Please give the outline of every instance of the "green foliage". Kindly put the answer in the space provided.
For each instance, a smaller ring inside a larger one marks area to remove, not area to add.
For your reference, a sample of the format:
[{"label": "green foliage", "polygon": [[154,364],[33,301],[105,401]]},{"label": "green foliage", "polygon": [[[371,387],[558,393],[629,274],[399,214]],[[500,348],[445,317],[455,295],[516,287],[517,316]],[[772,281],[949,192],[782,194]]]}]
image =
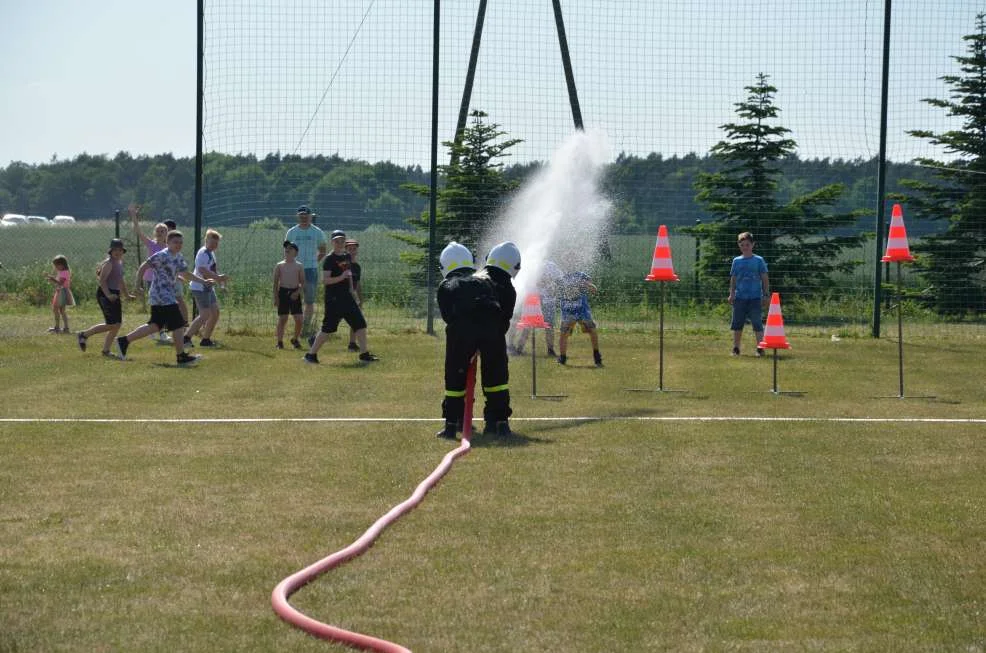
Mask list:
[{"label": "green foliage", "polygon": [[269,217],[251,222],[249,228],[256,230],[275,230],[285,232],[287,228],[283,221],[278,218],[272,217]]},{"label": "green foliage", "polygon": [[[451,162],[439,168],[444,183],[438,191],[438,209],[435,216],[436,250],[454,239],[475,251],[484,230],[494,218],[509,194],[521,184],[518,180],[508,178],[499,159],[508,156],[507,151],[522,140],[516,139],[500,140],[506,135],[497,124],[484,121],[488,114],[477,110],[470,114],[472,121],[463,131],[461,138],[443,143],[450,150]],[[415,233],[395,232],[394,237],[420,250],[402,254],[402,258],[411,268],[410,277],[417,284],[422,284],[426,278],[430,223],[430,209],[425,209],[420,215],[407,219],[407,223],[416,229]],[[430,186],[422,184],[404,186],[423,197],[430,197]],[[435,260],[434,272],[439,271]]]},{"label": "green foliage", "polygon": [[944,315],[982,314],[986,309],[986,186],[983,180],[986,173],[986,14],[978,14],[976,21],[976,32],[964,37],[968,45],[967,55],[953,57],[960,65],[961,75],[950,75],[940,78],[953,89],[949,100],[925,99],[926,103],[962,120],[962,128],[939,133],[913,129],[910,134],[942,146],[955,157],[949,161],[918,159],[917,163],[931,168],[935,173],[932,181],[909,179],[902,182],[911,192],[904,196],[910,213],[947,224],[943,232],[930,236],[913,249],[918,255],[918,265],[928,283],[921,296],[925,303]]},{"label": "green foliage", "polygon": [[780,162],[793,156],[797,143],[786,136],[790,130],[773,123],[780,110],[772,103],[776,88],[768,83],[768,76],[760,73],[754,86],[745,87],[749,94],[745,101],[736,104],[738,116],[746,122],[724,124],[726,139],[714,145],[710,153],[722,166],[717,172],[699,173],[695,186],[698,191],[696,199],[715,218],[712,222],[695,227],[693,231],[702,237],[700,273],[710,284],[723,286],[727,282],[732,258],[737,254],[736,235],[745,231],[752,232],[757,243],[756,253],[764,257],[770,267],[772,288],[782,293],[801,291],[807,288],[822,290],[833,285],[833,272],[850,270],[854,263],[842,260],[839,253],[862,242],[864,236],[857,234],[836,235],[833,230],[853,226],[864,211],[828,213],[846,189],[842,184],[830,184],[809,192],[800,192],[783,203],[778,198]]}]

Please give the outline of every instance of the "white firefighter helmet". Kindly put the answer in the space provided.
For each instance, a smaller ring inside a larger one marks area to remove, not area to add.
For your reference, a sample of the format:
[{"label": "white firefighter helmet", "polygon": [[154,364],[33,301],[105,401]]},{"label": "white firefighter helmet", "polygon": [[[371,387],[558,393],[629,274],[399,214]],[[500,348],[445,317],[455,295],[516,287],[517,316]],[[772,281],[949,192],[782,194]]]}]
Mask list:
[{"label": "white firefighter helmet", "polygon": [[486,257],[486,265],[490,266],[497,267],[509,273],[512,278],[516,276],[520,269],[521,263],[521,255],[519,250],[513,242],[507,241],[494,246]]},{"label": "white firefighter helmet", "polygon": [[475,269],[474,257],[468,248],[458,242],[452,241],[442,250],[439,260],[442,276],[446,277],[451,271],[462,268]]}]

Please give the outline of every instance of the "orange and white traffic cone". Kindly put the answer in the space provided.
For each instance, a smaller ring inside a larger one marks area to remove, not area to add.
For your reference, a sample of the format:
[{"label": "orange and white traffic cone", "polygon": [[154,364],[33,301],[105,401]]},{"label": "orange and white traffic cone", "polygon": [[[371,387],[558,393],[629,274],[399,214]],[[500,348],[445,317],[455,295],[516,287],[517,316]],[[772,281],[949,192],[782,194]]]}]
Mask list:
[{"label": "orange and white traffic cone", "polygon": [[881,259],[882,262],[910,262],[916,259],[910,254],[906,232],[903,220],[903,214],[901,204],[894,204],[892,210],[892,215],[885,255]]},{"label": "orange and white traffic cone", "polygon": [[521,318],[517,323],[516,328],[521,329],[527,328],[542,329],[546,329],[550,326],[545,322],[541,306],[539,294],[533,293],[526,296],[523,306]]},{"label": "orange and white traffic cone", "polygon": [[653,257],[651,271],[645,278],[646,281],[679,281],[679,277],[674,273],[667,229],[665,225],[660,225],[658,231],[657,239]]},{"label": "orange and white traffic cone", "polygon": [[757,346],[762,349],[790,349],[790,346],[785,336],[779,293],[775,292],[772,295],[763,339]]}]

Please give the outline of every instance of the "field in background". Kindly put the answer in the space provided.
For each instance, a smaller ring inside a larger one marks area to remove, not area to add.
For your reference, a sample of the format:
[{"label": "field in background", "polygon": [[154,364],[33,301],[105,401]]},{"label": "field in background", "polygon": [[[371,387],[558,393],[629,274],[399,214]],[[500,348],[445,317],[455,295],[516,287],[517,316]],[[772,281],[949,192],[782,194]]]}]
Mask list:
[{"label": "field in background", "polygon": [[[25,227],[0,230],[4,270],[0,270],[0,292],[7,307],[47,307],[52,289],[42,276],[49,270],[51,257],[59,253],[67,255],[74,272],[73,288],[81,309],[95,308],[96,277],[90,271],[102,257],[115,228],[111,222],[63,227]],[[275,320],[270,304],[272,268],[281,256],[282,231],[230,227],[221,229],[224,237],[217,255],[222,269],[234,278],[221,297],[229,327],[235,330],[271,331]],[[658,317],[660,285],[643,281],[650,267],[654,246],[654,236],[615,235],[608,238],[608,256],[600,258],[593,274],[601,293],[592,300],[598,321],[605,327],[627,330],[653,329]],[[401,252],[409,249],[382,229],[349,233],[361,242],[360,260],[364,269],[365,309],[374,327],[392,330],[424,327],[427,300],[424,289],[413,287],[406,279],[407,266],[398,259]],[[837,290],[822,294],[808,292],[783,299],[785,318],[788,323],[865,332],[872,318],[872,273],[874,261],[870,246],[846,256],[859,262],[853,273],[844,275]],[[688,236],[671,234],[675,270],[682,281],[666,285],[666,313],[679,327],[695,329],[718,328],[728,314],[724,291],[694,279],[695,240]],[[146,248],[138,247],[129,229],[120,233],[127,243],[126,268],[130,280]],[[937,318],[912,305],[907,305],[908,319],[934,323]],[[185,257],[192,260],[194,240],[186,233]],[[905,282],[911,285],[918,282],[905,265]]]},{"label": "field in background", "polygon": [[[781,390],[802,392],[796,396],[771,394],[771,360],[728,356],[727,334],[671,333],[665,343],[665,386],[682,393],[626,392],[657,386],[658,352],[653,334],[603,334],[604,369],[593,369],[585,335],[574,337],[569,367],[538,359],[538,392],[569,395],[557,401],[531,399],[530,358],[511,359],[515,438],[500,443],[482,439],[420,507],[389,529],[367,554],[300,591],[293,603],[318,619],[399,642],[417,651],[485,651],[843,650],[976,651],[984,649],[986,447],[981,422],[925,422],[921,419],[986,419],[980,362],[984,333],[970,328],[906,346],[908,393],[935,399],[876,398],[897,393],[896,342],[794,331],[778,365]],[[5,396],[0,418],[374,418],[386,421],[292,423],[0,422],[0,651],[349,651],[312,639],[279,621],[269,606],[270,591],[281,578],[351,542],[431,471],[450,446],[434,437],[441,394],[442,339],[423,335],[370,333],[381,362],[361,368],[337,337],[325,344],[320,367],[305,366],[296,352],[275,352],[269,339],[219,334],[226,347],[208,352],[198,368],[175,369],[172,350],[138,341],[126,363],[79,352],[70,337],[6,338],[0,377]]]}]

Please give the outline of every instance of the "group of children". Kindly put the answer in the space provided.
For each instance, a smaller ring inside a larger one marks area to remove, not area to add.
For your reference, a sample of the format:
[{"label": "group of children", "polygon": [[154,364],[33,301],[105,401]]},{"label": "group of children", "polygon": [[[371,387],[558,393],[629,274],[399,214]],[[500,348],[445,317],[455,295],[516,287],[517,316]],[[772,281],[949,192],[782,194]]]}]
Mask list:
[{"label": "group of children", "polygon": [[[214,286],[224,287],[229,276],[219,273],[216,255],[222,236],[214,229],[207,230],[204,244],[197,253],[191,271],[182,255],[183,235],[167,222],[156,224],[153,238],[147,237],[139,228],[140,208],[132,205],[130,211],[136,238],[147,246],[148,256],[137,271],[138,291],[149,290],[150,320],[122,337],[118,333],[122,325],[122,297],[135,298],[124,281],[123,256],[127,251],[122,240],[112,239],[105,259],[97,267],[97,301],[103,314],[103,322],[76,333],[78,345],[85,352],[90,336],[106,333],[102,349],[103,356],[118,357],[111,351],[115,339],[120,359],[125,359],[131,343],[147,336],[157,336],[159,342],[175,345],[177,364],[185,365],[196,362],[201,357],[187,353],[186,349],[194,346],[192,338],[199,334],[201,347],[217,346],[212,336],[221,314]],[[325,315],[320,333],[309,338],[310,349],[303,360],[318,364],[317,353],[329,334],[335,332],[340,321],[346,320],[350,327],[349,350],[359,352],[360,361],[374,361],[379,359],[366,349],[366,322],[362,312],[361,266],[357,262],[359,243],[338,230],[332,233],[332,252],[319,256],[325,290]],[[284,335],[289,317],[294,317],[294,331],[290,343],[296,349],[301,349],[304,311],[302,300],[314,295],[313,285],[298,259],[299,245],[287,239],[283,244],[284,259],[276,264],[273,272],[274,292],[273,301],[277,312],[276,347],[284,350]],[[57,287],[51,303],[56,323],[49,331],[55,333],[69,333],[66,307],[75,305],[71,290],[71,274],[66,256],[58,255],[53,260],[54,274],[45,275]],[[188,283],[199,314],[190,323],[180,281]]]},{"label": "group of children", "polygon": [[[568,341],[576,326],[581,325],[583,331],[589,335],[593,353],[593,361],[598,368],[603,366],[602,358],[599,347],[597,326],[593,318],[589,302],[589,294],[599,292],[589,275],[583,271],[563,272],[554,261],[546,261],[536,287],[544,319],[548,327],[546,331],[547,354],[563,365],[567,364]],[[516,329],[510,345],[510,352],[516,355],[523,355],[529,329]],[[556,323],[560,325],[559,345],[557,354],[554,348],[554,327]],[[560,324],[558,318],[559,310],[561,315]]]}]

